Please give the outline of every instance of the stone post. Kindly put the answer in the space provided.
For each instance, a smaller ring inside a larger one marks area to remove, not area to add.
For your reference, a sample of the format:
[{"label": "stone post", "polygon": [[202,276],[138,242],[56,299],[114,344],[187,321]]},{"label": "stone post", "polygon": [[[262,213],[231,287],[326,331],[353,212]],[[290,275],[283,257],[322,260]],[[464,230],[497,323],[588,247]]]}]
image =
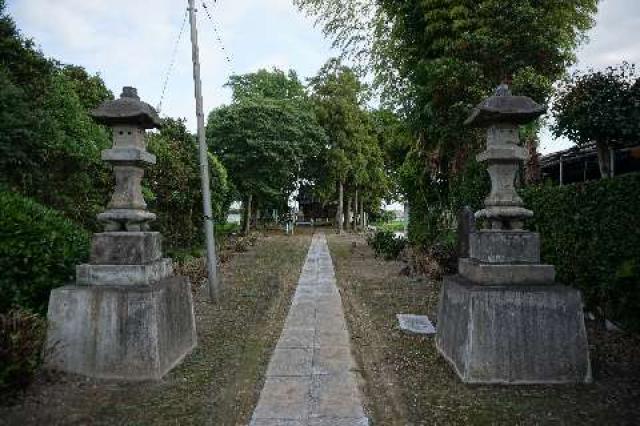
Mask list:
[{"label": "stone post", "polygon": [[527,156],[526,150],[519,145],[519,125],[530,122],[545,112],[545,108],[526,97],[512,95],[507,85],[500,85],[494,95],[476,107],[465,124],[487,128],[487,149],[476,158],[486,163],[491,180],[491,192],[485,200],[485,208],[474,214],[479,223],[486,222],[486,228],[472,231],[468,236],[468,256],[459,258],[458,275],[445,277],[441,293],[436,346],[442,355],[450,362],[461,379],[469,383],[565,383],[590,382],[591,374],[581,295],[577,290],[555,283],[555,267],[540,263],[540,239],[539,234],[523,230],[525,220],[533,216],[533,212],[525,208],[513,185],[519,165]]},{"label": "stone post", "polygon": [[49,355],[46,364],[51,368],[93,377],[129,380],[159,379],[179,362],[196,344],[195,322],[190,284],[187,278],[173,275],[172,259],[162,257],[162,238],[160,233],[149,231],[149,222],[155,220],[155,214],[148,212],[142,193],[141,181],[144,174],[144,167],[155,164],[155,156],[146,151],[145,130],[160,127],[160,120],[154,108],[140,100],[135,88],[125,87],[120,99],[105,102],[91,113],[95,120],[111,127],[113,135],[113,148],[102,151],[102,159],[112,165],[115,179],[115,189],[106,211],[96,216],[104,226],[104,232],[93,234],[89,264],[78,265],[76,269],[76,284],[54,289],[51,294],[48,312],[49,327],[47,341]]}]

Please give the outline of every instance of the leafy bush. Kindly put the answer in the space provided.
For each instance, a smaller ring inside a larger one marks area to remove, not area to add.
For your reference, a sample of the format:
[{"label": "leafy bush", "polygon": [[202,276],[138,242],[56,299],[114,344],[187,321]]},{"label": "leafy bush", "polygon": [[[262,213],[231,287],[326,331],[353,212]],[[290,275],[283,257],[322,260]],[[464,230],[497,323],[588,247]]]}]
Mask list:
[{"label": "leafy bush", "polygon": [[[184,121],[166,118],[160,132],[151,134],[148,141],[148,150],[157,156],[157,164],[146,171],[143,183],[145,187],[145,196],[150,210],[157,214],[157,220],[152,226],[163,234],[168,250],[177,250],[190,249],[204,246],[201,186],[197,145],[194,135],[190,134],[185,126]],[[220,162],[211,154],[209,158],[213,216],[216,224],[224,224],[231,199],[231,190],[226,171]]]},{"label": "leafy bush", "polygon": [[30,381],[42,361],[43,355],[44,340],[46,335],[46,322],[41,316],[22,309],[13,309],[5,314],[0,314],[0,394],[15,391],[26,386]]},{"label": "leafy bush", "polygon": [[89,238],[87,232],[57,212],[20,195],[0,188],[0,272],[0,312],[6,312],[13,306],[19,306],[38,312],[45,313],[50,290],[73,280],[75,265],[87,260],[89,249]]},{"label": "leafy bush", "polygon": [[387,260],[397,259],[406,246],[406,240],[401,237],[396,237],[393,232],[386,230],[380,230],[368,237],[367,242],[373,249],[377,257],[382,255]]},{"label": "leafy bush", "polygon": [[528,187],[521,192],[527,207],[532,209],[535,215],[529,226],[542,234],[542,259],[557,266],[558,281],[579,288],[583,292],[587,307],[609,318],[620,321],[630,328],[640,331],[640,233],[638,229],[640,218],[640,174],[630,174],[594,182],[559,187],[555,186]]}]

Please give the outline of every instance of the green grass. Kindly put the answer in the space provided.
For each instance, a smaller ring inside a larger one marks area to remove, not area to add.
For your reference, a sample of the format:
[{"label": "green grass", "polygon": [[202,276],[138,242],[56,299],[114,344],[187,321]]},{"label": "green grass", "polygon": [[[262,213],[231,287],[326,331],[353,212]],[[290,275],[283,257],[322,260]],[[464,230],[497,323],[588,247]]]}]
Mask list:
[{"label": "green grass", "polygon": [[203,289],[198,289],[194,298],[198,339],[198,346],[183,362],[160,382],[142,383],[123,383],[103,382],[68,376],[42,377],[39,383],[31,387],[22,400],[9,406],[0,405],[0,424],[6,421],[10,424],[92,424],[173,425],[202,424],[223,425],[248,424],[262,387],[269,359],[280,333],[310,242],[310,235],[287,237],[279,235],[262,238],[248,252],[234,255],[222,268],[223,292],[217,305],[209,303]]},{"label": "green grass", "polygon": [[428,337],[404,334],[398,330],[395,315],[399,313],[425,314],[436,320],[440,283],[420,278],[412,278],[399,274],[404,263],[374,259],[372,250],[357,236],[332,236],[328,239],[352,340],[352,347],[365,381],[366,405],[374,424],[395,425],[449,424],[454,425],[569,425],[636,424],[640,414],[640,406],[637,402],[640,394],[640,338],[629,334],[607,332],[589,327],[589,340],[595,383],[591,385],[541,386],[490,386],[468,385],[461,383],[448,364],[436,350],[433,336]]},{"label": "green grass", "polygon": [[400,232],[404,231],[405,226],[405,222],[401,220],[394,220],[396,221],[388,222],[384,222],[374,223],[373,226],[376,226],[378,229],[383,230],[387,230],[393,232]]}]

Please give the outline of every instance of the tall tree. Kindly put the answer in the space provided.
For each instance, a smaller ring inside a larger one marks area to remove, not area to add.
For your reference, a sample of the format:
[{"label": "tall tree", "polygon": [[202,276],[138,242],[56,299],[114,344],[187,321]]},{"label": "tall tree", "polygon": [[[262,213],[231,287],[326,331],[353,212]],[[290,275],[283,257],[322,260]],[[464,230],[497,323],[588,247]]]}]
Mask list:
[{"label": "tall tree", "polygon": [[[503,81],[512,82],[514,93],[531,96],[538,102],[546,102],[552,93],[553,83],[563,76],[566,69],[574,60],[574,50],[592,24],[598,0],[430,0],[369,0],[295,0],[301,8],[317,16],[324,25],[325,32],[332,35],[337,43],[349,53],[363,49],[368,50],[368,64],[382,93],[382,103],[402,112],[411,126],[415,141],[402,169],[403,181],[413,210],[412,220],[426,220],[431,214],[438,216],[451,205],[449,198],[450,182],[465,181],[469,179],[457,179],[456,175],[476,172],[473,157],[482,144],[482,135],[465,127],[463,123],[471,108]],[[425,228],[420,224],[412,229]],[[421,211],[419,205],[430,211]]]},{"label": "tall tree", "polygon": [[307,163],[317,156],[321,147],[325,142],[325,136],[304,94],[304,88],[293,72],[286,76],[280,70],[268,71],[261,70],[256,73],[231,77],[229,84],[234,90],[234,103],[218,108],[210,114],[207,127],[207,138],[211,148],[228,170],[230,178],[244,199],[247,214],[251,212],[251,204],[257,201],[270,206],[286,207],[289,196],[294,191]]},{"label": "tall tree", "polygon": [[364,103],[367,95],[365,86],[360,82],[353,70],[345,66],[337,59],[330,59],[321,69],[317,75],[310,80],[311,96],[319,122],[324,129],[328,138],[328,142],[321,155],[321,166],[315,183],[317,191],[326,196],[337,194],[337,212],[336,223],[338,232],[342,232],[344,216],[343,210],[345,186],[350,178],[357,172],[357,159],[359,155],[359,146],[362,140],[368,137],[367,118],[364,109]]}]

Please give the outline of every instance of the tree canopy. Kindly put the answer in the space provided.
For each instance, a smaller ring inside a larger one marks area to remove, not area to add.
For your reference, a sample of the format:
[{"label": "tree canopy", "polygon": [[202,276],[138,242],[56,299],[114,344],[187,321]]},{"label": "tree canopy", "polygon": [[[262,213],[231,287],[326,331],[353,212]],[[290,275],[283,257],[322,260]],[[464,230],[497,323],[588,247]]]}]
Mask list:
[{"label": "tree canopy", "polygon": [[609,149],[637,143],[640,139],[640,80],[633,65],[626,63],[618,67],[609,67],[602,71],[576,72],[561,85],[553,109],[555,120],[553,131],[558,136],[565,136],[581,147],[593,143],[597,145],[601,173],[604,178],[611,174],[609,163]]},{"label": "tree canopy", "polygon": [[231,179],[240,194],[245,197],[254,196],[264,204],[281,207],[286,206],[287,200],[306,169],[306,164],[316,157],[325,141],[325,135],[308,103],[302,84],[293,71],[286,75],[280,70],[267,71],[261,70],[255,73],[231,77],[228,84],[233,90],[233,103],[216,109],[209,115],[207,127],[207,139],[210,147],[227,169]]}]

